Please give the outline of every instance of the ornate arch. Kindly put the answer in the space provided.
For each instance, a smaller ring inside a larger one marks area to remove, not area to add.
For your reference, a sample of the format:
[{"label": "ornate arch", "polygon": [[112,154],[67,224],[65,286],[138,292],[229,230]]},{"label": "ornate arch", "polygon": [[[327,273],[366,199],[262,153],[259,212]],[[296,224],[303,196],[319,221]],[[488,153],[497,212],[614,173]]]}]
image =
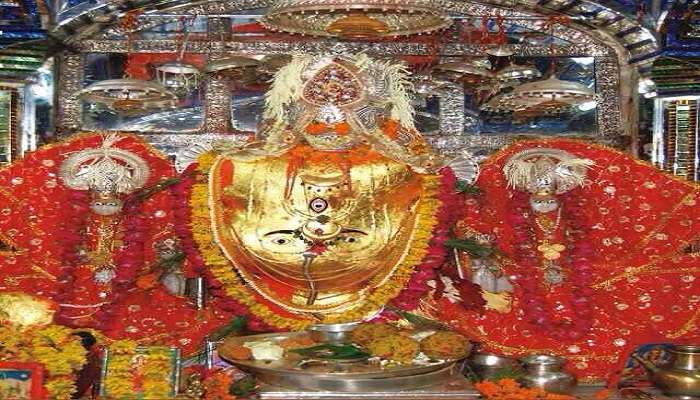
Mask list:
[{"label": "ornate arch", "polygon": [[[629,62],[640,63],[650,49],[656,51],[656,40],[628,44],[628,40],[634,32],[646,31],[625,16],[611,9],[586,0],[542,0],[538,3],[530,0],[492,0],[479,2],[459,0],[440,0],[443,7],[452,14],[474,19],[485,15],[501,15],[519,25],[535,31],[543,31],[549,15],[565,13],[571,16],[571,23],[554,27],[553,35],[571,44],[555,48],[555,55],[582,56],[594,56],[598,98],[598,119],[600,140],[614,141],[622,136],[633,137],[637,123],[621,124],[623,120],[636,121],[637,117],[634,105],[637,74],[626,66]],[[127,33],[116,21],[119,16],[130,10],[142,8],[144,19],[135,30],[147,29],[166,21],[169,15],[186,15],[211,16],[214,23],[217,16],[233,15],[249,9],[261,14],[272,0],[210,0],[202,1],[164,0],[155,2],[141,0],[119,1],[97,6],[78,16],[66,19],[55,31],[55,35],[62,35],[82,52],[136,52],[169,53],[178,51],[178,40],[133,40],[129,41],[114,39]],[[327,52],[331,43],[324,40],[307,40],[291,43],[245,42],[220,39],[214,34],[211,39],[192,41],[188,44],[188,52],[212,54],[234,52],[266,54],[295,51],[314,52]],[[504,138],[477,138],[459,134],[463,125],[464,110],[459,114],[459,101],[453,101],[450,112],[455,116],[440,126],[447,135],[431,139],[439,148],[472,146],[477,141],[491,140],[494,147],[504,144]],[[208,83],[205,105],[207,112],[205,128],[199,134],[209,134],[223,131],[227,125],[225,86],[213,80]],[[81,80],[79,76],[74,76],[80,68],[71,67],[66,70],[59,88],[66,96],[63,104],[59,106],[59,124],[76,130],[80,123],[80,106],[75,98],[71,98]],[[331,44],[346,51],[366,51],[384,54],[428,54],[431,50],[427,44],[407,42],[372,43],[343,41]],[[449,43],[442,50],[444,55],[483,55],[483,48],[472,44]],[[543,46],[513,45],[514,50],[521,55],[553,55]],[[71,56],[64,64],[81,62],[77,57]],[[595,13],[595,19],[585,19],[581,15]]]}]

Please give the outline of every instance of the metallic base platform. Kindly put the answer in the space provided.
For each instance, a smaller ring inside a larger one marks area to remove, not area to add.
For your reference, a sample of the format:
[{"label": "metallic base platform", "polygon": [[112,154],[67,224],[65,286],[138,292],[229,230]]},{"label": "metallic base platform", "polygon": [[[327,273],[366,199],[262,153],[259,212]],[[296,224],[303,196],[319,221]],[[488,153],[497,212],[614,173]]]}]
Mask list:
[{"label": "metallic base platform", "polygon": [[[258,395],[260,400],[378,400],[395,399],[402,400],[406,399],[421,400],[468,400],[481,398],[468,380],[460,377],[456,377],[442,385],[409,391],[383,392],[372,392],[354,393],[325,391],[321,392],[302,391],[263,385]],[[581,385],[572,394],[583,400],[593,400],[595,393],[603,389],[603,386],[589,386]],[[646,392],[655,400],[680,400],[680,399],[663,396],[657,391],[648,388]],[[618,394],[614,394],[607,400],[629,400],[635,397],[624,397]]]},{"label": "metallic base platform", "polygon": [[289,400],[293,399],[308,400],[319,400],[390,399],[450,400],[467,399],[479,399],[479,395],[465,378],[456,377],[440,385],[408,391],[357,392],[355,393],[325,391],[321,392],[301,391],[265,385],[262,386],[258,394],[260,399],[267,400]]}]

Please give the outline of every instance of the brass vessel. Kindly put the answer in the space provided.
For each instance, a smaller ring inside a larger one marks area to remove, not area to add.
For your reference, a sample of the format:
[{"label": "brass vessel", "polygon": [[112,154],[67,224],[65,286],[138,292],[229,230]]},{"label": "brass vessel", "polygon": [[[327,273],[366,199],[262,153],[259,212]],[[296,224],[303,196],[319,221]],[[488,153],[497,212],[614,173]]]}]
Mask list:
[{"label": "brass vessel", "polygon": [[631,354],[639,363],[647,369],[651,380],[665,395],[677,396],[682,399],[691,399],[700,397],[700,345],[677,345],[668,350],[671,356],[670,361],[666,364],[658,366],[636,354]]}]

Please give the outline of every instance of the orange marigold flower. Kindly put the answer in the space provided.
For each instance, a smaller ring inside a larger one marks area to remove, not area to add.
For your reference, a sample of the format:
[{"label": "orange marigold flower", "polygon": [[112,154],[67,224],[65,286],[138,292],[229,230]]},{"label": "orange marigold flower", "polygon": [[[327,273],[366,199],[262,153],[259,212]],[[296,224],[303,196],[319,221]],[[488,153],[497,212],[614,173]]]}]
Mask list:
[{"label": "orange marigold flower", "polygon": [[394,120],[387,120],[382,127],[383,132],[385,135],[391,139],[395,139],[398,135],[399,127],[400,125],[398,121]]},{"label": "orange marigold flower", "polygon": [[310,123],[310,124],[306,126],[305,131],[310,134],[314,135],[321,134],[328,131],[329,130],[329,126],[325,124],[321,123]]},{"label": "orange marigold flower", "polygon": [[137,278],[136,282],[136,286],[141,289],[152,289],[158,285],[158,277],[154,272],[149,274],[143,275]]},{"label": "orange marigold flower", "polygon": [[522,388],[514,379],[506,378],[496,382],[488,381],[484,381],[474,384],[475,388],[487,399],[492,400],[576,400],[572,396],[548,393],[539,388]]},{"label": "orange marigold flower", "polygon": [[346,122],[342,122],[336,125],[335,126],[335,130],[338,135],[346,135],[350,132],[351,128],[349,124]]}]

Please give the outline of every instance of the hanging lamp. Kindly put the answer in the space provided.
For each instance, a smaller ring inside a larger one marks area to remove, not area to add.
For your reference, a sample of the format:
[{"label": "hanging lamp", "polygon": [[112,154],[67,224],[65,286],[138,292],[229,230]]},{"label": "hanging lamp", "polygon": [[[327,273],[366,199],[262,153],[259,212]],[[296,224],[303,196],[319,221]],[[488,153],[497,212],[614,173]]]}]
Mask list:
[{"label": "hanging lamp", "polygon": [[495,77],[502,85],[506,86],[519,85],[522,81],[540,78],[542,75],[540,71],[536,67],[528,65],[515,64],[511,63],[496,72]]},{"label": "hanging lamp", "polygon": [[253,57],[240,55],[232,55],[224,58],[214,60],[209,63],[206,68],[206,72],[225,76],[233,81],[242,84],[248,84],[254,82],[258,79],[258,69],[262,63]]},{"label": "hanging lamp", "polygon": [[576,105],[594,100],[595,96],[595,91],[580,83],[572,81],[558,79],[555,74],[551,74],[547,79],[525,83],[516,87],[512,94],[516,101],[526,101],[531,102],[535,100],[543,101],[556,100],[567,103],[571,105]]},{"label": "hanging lamp", "polygon": [[439,64],[433,67],[433,72],[437,75],[444,78],[462,83],[466,86],[482,86],[491,83],[495,77],[492,72],[485,68],[479,67],[470,62],[464,61],[460,61],[458,62],[450,62]]},{"label": "hanging lamp", "polygon": [[190,32],[185,21],[183,25],[185,31],[182,45],[178,55],[177,60],[164,63],[154,67],[155,76],[155,80],[174,93],[181,98],[189,93],[200,84],[201,71],[195,65],[183,62],[184,56],[188,42]]},{"label": "hanging lamp", "polygon": [[[552,59],[550,67],[550,72],[548,78],[531,82],[525,83],[516,87],[511,94],[514,104],[530,104],[536,101],[536,104],[528,107],[529,113],[538,113],[541,115],[554,115],[558,113],[564,113],[574,110],[578,105],[590,102],[595,100],[595,91],[592,89],[578,82],[559,79],[556,75],[556,63]],[[558,19],[554,18],[548,23],[550,40],[549,51],[553,54],[554,38],[554,26],[558,23]]]},{"label": "hanging lamp", "polygon": [[105,106],[112,110],[121,114],[139,114],[161,109],[170,108],[175,106],[176,96],[161,85],[155,82],[128,78],[123,79],[115,79],[99,81],[90,85],[79,92],[79,97],[86,102]]},{"label": "hanging lamp", "polygon": [[[128,64],[125,68],[126,74],[125,78],[103,80],[92,83],[77,93],[80,99],[90,104],[103,106],[117,113],[124,115],[136,115],[162,109],[175,107],[176,95],[160,84],[155,82],[131,78],[128,74],[129,69]],[[124,29],[131,32],[137,22],[132,13],[126,15],[121,22]],[[127,43],[127,52],[130,51],[132,37],[130,33]]]}]

